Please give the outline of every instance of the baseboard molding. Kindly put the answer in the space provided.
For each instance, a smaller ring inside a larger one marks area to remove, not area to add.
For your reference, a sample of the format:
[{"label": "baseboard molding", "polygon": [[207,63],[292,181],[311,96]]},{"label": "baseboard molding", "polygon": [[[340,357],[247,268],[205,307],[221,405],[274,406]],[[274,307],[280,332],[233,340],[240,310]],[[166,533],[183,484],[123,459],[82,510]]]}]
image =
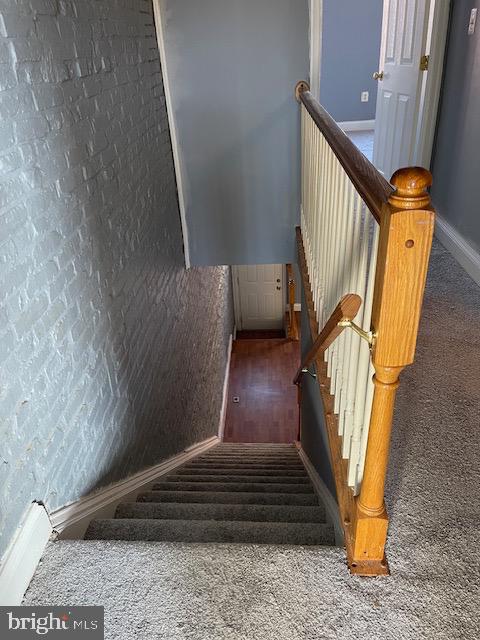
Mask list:
[{"label": "baseboard molding", "polygon": [[227,353],[227,359],[224,380],[222,396],[222,403],[218,433],[218,439],[223,442],[226,421],[226,417],[228,397],[229,377],[230,371],[231,357],[233,341],[233,334],[231,334],[229,340],[228,348]]},{"label": "baseboard molding", "polygon": [[186,449],[177,455],[114,484],[95,492],[52,512],[50,518],[53,528],[60,538],[73,539],[82,539],[91,519],[112,517],[118,504],[123,501],[134,501],[139,493],[148,490],[157,479],[219,443],[219,436],[214,436]]},{"label": "baseboard molding", "polygon": [[327,514],[334,528],[335,536],[335,541],[337,546],[344,546],[344,538],[343,529],[340,518],[340,511],[336,500],[327,487],[321,478],[307,455],[299,443],[297,443],[297,447],[299,455],[305,467],[316,492],[325,506]]},{"label": "baseboard molding", "polygon": [[39,503],[33,502],[28,508],[10,544],[0,562],[0,606],[19,606],[38,565],[46,545],[52,533],[52,526],[45,507]]},{"label": "baseboard molding", "polygon": [[375,119],[371,120],[351,121],[337,122],[338,126],[345,132],[358,131],[362,131],[373,130],[375,127]]},{"label": "baseboard molding", "polygon": [[436,219],[436,223],[435,234],[438,239],[476,283],[480,286],[480,255],[463,237],[460,233],[456,230],[443,218],[437,214]]}]

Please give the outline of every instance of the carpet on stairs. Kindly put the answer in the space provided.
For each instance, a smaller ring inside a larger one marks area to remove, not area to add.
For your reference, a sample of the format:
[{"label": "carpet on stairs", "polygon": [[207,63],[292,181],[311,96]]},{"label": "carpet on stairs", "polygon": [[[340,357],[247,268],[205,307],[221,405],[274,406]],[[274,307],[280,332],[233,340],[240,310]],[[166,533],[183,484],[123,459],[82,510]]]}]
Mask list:
[{"label": "carpet on stairs", "polygon": [[176,469],[153,485],[152,490],[139,495],[136,503],[123,503],[118,506],[114,518],[92,520],[85,535],[86,540],[123,540],[169,542],[221,543],[245,543],[291,545],[334,545],[334,533],[332,524],[328,522],[324,506],[320,503],[294,445],[219,444],[208,452]]}]

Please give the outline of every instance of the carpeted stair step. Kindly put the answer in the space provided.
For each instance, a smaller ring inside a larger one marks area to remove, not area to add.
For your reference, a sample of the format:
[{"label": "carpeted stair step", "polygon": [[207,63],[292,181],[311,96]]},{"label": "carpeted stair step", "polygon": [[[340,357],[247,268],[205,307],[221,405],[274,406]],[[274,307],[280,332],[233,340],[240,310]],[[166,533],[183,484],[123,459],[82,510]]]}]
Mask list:
[{"label": "carpeted stair step", "polygon": [[217,459],[212,457],[209,457],[198,459],[198,464],[205,462],[219,464],[229,464],[233,466],[236,464],[254,464],[256,465],[261,464],[278,465],[282,466],[293,465],[298,466],[299,461],[299,457],[292,458],[291,460],[283,458],[270,458],[268,459],[256,457],[248,457],[236,456],[228,457],[222,456]]},{"label": "carpeted stair step", "polygon": [[313,493],[308,494],[298,493],[282,493],[240,492],[216,491],[158,491],[153,491],[143,492],[137,496],[137,500],[141,502],[148,502],[177,503],[181,502],[192,503],[237,504],[280,505],[318,505],[318,497]]},{"label": "carpeted stair step", "polygon": [[236,457],[234,458],[222,458],[218,460],[215,460],[211,458],[206,458],[201,460],[195,461],[195,464],[201,465],[206,463],[208,464],[229,465],[233,467],[237,465],[244,466],[244,465],[255,466],[261,465],[287,467],[290,466],[299,467],[299,461],[297,457],[292,460],[277,459],[267,460],[263,460],[259,458],[244,458]]},{"label": "carpeted stair step", "polygon": [[291,484],[310,484],[310,479],[305,475],[300,477],[296,476],[281,475],[218,475],[212,474],[206,475],[194,473],[192,474],[173,474],[165,476],[163,482],[196,482],[201,483],[208,482],[245,483],[261,483],[265,482],[270,483]]},{"label": "carpeted stair step", "polygon": [[244,467],[246,468],[235,467],[229,468],[219,468],[214,466],[210,467],[193,467],[189,466],[176,470],[175,475],[182,476],[192,475],[196,474],[200,475],[204,475],[247,476],[283,476],[303,478],[308,478],[305,469],[293,469],[288,468],[282,469],[276,468],[272,469]]},{"label": "carpeted stair step", "polygon": [[181,468],[203,468],[201,467],[209,468],[246,468],[257,469],[255,468],[264,469],[288,469],[305,471],[304,467],[300,462],[296,463],[268,462],[254,462],[247,460],[238,460],[234,462],[217,462],[209,460],[204,460],[200,461],[192,460]]},{"label": "carpeted stair step", "polygon": [[298,451],[292,447],[279,447],[275,448],[269,447],[237,447],[224,446],[213,448],[201,454],[202,455],[228,454],[235,453],[235,454],[250,455],[256,454],[261,455],[298,455]]},{"label": "carpeted stair step", "polygon": [[153,490],[168,491],[200,491],[265,492],[272,493],[276,492],[283,493],[313,493],[313,489],[310,484],[298,483],[245,482],[241,481],[225,482],[219,481],[211,482],[164,481],[153,485]]},{"label": "carpeted stair step", "polygon": [[325,522],[325,511],[323,507],[316,506],[268,505],[219,504],[183,503],[134,502],[118,504],[115,514],[115,518],[196,520],[217,520],[263,522]]},{"label": "carpeted stair step", "polygon": [[161,541],[182,542],[205,542],[302,545],[332,545],[334,541],[333,528],[328,524],[314,523],[219,521],[124,519],[99,519],[91,522],[85,535],[85,539]]},{"label": "carpeted stair step", "polygon": [[283,448],[279,447],[274,449],[266,447],[261,448],[255,447],[219,447],[217,448],[213,448],[201,454],[202,455],[229,454],[254,455],[298,455],[298,451],[294,448],[287,447]]},{"label": "carpeted stair step", "polygon": [[210,449],[210,451],[227,450],[235,449],[236,450],[292,450],[296,451],[296,447],[292,444],[282,443],[244,443],[224,442],[216,445]]}]

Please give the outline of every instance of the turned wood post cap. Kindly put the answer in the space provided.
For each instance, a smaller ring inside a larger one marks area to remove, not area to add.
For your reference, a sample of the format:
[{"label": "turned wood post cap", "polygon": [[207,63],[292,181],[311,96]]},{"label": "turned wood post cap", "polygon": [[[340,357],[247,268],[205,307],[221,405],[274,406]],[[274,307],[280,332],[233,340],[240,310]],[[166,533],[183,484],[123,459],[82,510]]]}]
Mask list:
[{"label": "turned wood post cap", "polygon": [[390,182],[396,191],[389,197],[389,202],[397,208],[408,209],[420,209],[429,205],[431,201],[430,196],[427,190],[432,184],[432,176],[429,171],[421,167],[411,167],[398,169],[393,175]]}]

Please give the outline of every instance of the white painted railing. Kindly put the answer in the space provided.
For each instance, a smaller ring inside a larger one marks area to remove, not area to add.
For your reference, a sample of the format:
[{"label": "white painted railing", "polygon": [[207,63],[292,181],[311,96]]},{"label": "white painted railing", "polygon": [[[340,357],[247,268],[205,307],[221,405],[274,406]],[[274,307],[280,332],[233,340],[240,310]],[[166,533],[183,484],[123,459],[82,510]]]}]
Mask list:
[{"label": "white painted railing", "polygon": [[[378,240],[378,224],[367,208],[320,130],[302,104],[302,206],[301,227],[317,318],[320,328],[324,325],[341,298],[348,293],[358,294],[363,302],[356,321],[367,333],[370,329]],[[342,438],[343,457],[348,459],[348,483],[357,493],[362,479],[373,395],[373,372],[368,343],[353,331],[345,331],[324,354],[328,366],[327,373],[331,380],[331,392],[335,397],[334,409],[339,417],[339,434]]]}]

